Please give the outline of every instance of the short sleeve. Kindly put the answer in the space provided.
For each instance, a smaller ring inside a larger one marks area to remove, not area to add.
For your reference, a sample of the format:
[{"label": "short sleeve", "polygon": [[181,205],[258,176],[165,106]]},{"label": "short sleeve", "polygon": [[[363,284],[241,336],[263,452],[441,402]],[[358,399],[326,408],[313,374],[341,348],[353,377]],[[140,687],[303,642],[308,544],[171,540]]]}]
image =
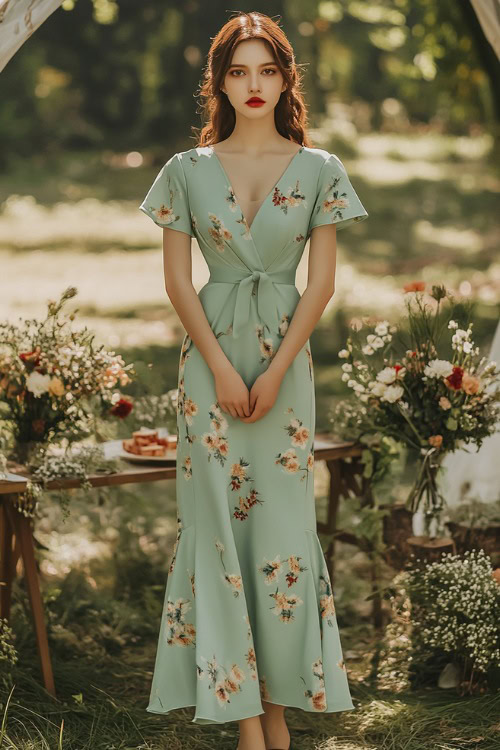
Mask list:
[{"label": "short sleeve", "polygon": [[179,154],[174,154],[161,169],[139,208],[155,222],[159,227],[166,227],[183,232],[195,237],[192,226],[186,179],[184,171]]},{"label": "short sleeve", "polygon": [[353,223],[366,219],[369,215],[362,204],[352,185],[342,162],[336,155],[330,154],[321,167],[318,179],[316,200],[311,215],[308,235],[314,227],[333,223],[337,224],[337,231]]}]

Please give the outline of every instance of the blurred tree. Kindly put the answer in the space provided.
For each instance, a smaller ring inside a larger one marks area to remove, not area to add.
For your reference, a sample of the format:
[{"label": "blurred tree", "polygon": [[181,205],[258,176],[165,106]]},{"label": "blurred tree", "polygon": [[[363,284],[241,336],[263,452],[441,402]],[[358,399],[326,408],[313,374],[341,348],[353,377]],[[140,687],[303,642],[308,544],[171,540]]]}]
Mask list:
[{"label": "blurred tree", "polygon": [[260,10],[279,20],[296,51],[296,58],[303,71],[312,126],[315,113],[323,112],[329,93],[343,101],[362,100],[369,104],[375,114],[370,127],[378,128],[384,120],[387,102],[399,103],[412,123],[427,123],[446,131],[466,134],[473,123],[485,124],[492,131],[498,123],[498,69],[491,65],[488,43],[462,2],[430,0],[271,0],[265,3],[240,3],[232,10],[226,0],[211,0],[209,6],[199,0],[174,1],[136,0],[66,0],[16,53],[1,75],[2,105],[0,116],[1,164],[5,167],[10,156],[35,156],[66,149],[103,147],[120,150],[140,150],[151,145],[160,160],[173,149],[186,148],[193,144],[192,125],[201,126],[197,95],[210,41],[234,10]]}]

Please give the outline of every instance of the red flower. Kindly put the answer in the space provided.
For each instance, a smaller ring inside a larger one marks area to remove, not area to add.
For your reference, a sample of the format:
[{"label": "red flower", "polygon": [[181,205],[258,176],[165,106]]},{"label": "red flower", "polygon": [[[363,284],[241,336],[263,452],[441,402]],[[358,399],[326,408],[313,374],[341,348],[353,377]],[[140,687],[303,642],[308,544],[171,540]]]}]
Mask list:
[{"label": "red flower", "polygon": [[126,418],[133,408],[133,404],[128,399],[120,398],[110,411],[112,415],[122,418]]},{"label": "red flower", "polygon": [[404,285],[403,288],[404,292],[411,292],[424,291],[425,289],[425,282],[421,281],[413,281],[415,282],[410,282]]},{"label": "red flower", "polygon": [[396,373],[397,374],[403,367],[403,365],[396,364],[392,367],[395,369]]},{"label": "red flower", "polygon": [[40,348],[38,346],[34,351],[30,352],[23,352],[19,354],[20,359],[26,364],[28,364],[34,368],[38,366],[40,361],[40,357],[39,356],[40,352]]},{"label": "red flower", "polygon": [[452,374],[447,377],[445,381],[449,387],[455,390],[460,390],[462,383],[462,379],[464,372],[463,368],[459,366],[454,366]]}]

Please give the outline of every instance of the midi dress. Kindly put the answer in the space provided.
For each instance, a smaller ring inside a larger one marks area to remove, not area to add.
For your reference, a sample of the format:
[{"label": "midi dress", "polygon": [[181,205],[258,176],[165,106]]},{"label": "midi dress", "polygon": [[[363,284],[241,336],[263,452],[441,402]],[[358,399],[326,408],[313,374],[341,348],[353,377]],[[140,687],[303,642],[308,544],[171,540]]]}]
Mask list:
[{"label": "midi dress", "polygon": [[[314,489],[315,396],[313,363],[309,339],[288,367],[273,407],[259,420],[248,424],[222,410],[217,401],[214,376],[187,332],[180,347],[178,378],[176,484],[177,534],[169,565],[148,712],[163,714],[180,707],[195,706],[192,722],[200,724],[226,723],[264,713],[262,701],[323,713],[353,709],[336,617],[335,604],[325,557],[317,534]],[[197,240],[211,275],[198,294],[207,320],[223,351],[250,390],[256,378],[268,368],[284,337],[301,295],[295,285],[295,272],[313,227],[335,223],[339,230],[368,217],[339,157],[323,149],[301,146],[262,203],[249,227],[223,165],[212,146],[200,146],[174,154],[161,169],[139,208],[159,226],[183,232]]]}]

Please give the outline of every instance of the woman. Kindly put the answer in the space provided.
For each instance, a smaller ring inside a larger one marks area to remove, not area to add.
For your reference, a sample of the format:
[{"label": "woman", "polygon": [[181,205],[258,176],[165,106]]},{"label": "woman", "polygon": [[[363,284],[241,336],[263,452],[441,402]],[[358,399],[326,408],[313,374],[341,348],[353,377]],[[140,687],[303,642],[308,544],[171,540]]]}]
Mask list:
[{"label": "woman", "polygon": [[[203,88],[208,118],[197,147],[173,155],[160,171],[140,208],[163,228],[165,288],[187,332],[182,345],[179,368],[177,475],[178,534],[169,571],[149,711],[162,714],[181,706],[195,706],[194,723],[240,722],[239,750],[288,749],[290,738],[284,717],[285,705],[319,713],[353,709],[344,665],[329,576],[316,530],[313,478],[315,413],[314,381],[309,336],[334,291],[337,228],[368,217],[337,156],[312,147],[303,127],[306,119],[293,52],[280,27],[267,16],[254,12],[233,16],[212,40]],[[191,281],[191,239],[196,237],[211,274],[197,296]],[[301,298],[295,284],[295,271],[310,236],[308,285]]]}]

